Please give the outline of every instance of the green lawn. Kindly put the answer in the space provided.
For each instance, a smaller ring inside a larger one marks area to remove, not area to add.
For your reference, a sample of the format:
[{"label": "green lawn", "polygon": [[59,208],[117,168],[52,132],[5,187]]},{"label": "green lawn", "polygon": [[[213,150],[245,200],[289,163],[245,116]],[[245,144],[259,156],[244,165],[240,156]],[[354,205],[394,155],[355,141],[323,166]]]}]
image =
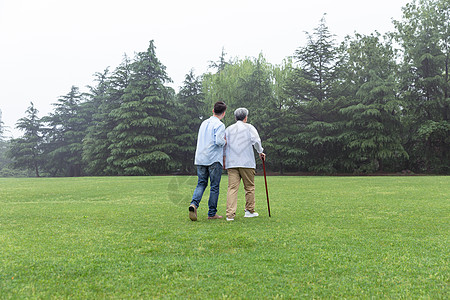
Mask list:
[{"label": "green lawn", "polygon": [[[141,177],[22,179],[0,179],[0,299],[103,298],[131,299],[148,298],[420,298],[449,299],[450,221],[450,177],[427,176],[423,177],[268,177],[272,217],[268,218],[263,177],[257,177],[257,207],[260,217],[251,219],[243,218],[244,201],[242,187],[238,202],[239,210],[235,221],[207,220],[207,192],[199,209],[199,222],[191,222],[188,217],[188,207],[197,177]],[[222,179],[219,213],[225,215],[227,176]]]}]

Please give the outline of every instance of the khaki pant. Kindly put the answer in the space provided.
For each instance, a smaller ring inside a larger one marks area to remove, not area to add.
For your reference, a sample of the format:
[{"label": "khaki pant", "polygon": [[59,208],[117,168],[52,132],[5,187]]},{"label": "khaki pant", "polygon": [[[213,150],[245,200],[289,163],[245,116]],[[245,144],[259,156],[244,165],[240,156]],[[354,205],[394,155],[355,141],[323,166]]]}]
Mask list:
[{"label": "khaki pant", "polygon": [[255,173],[255,169],[249,168],[227,168],[228,174],[228,184],[227,201],[227,205],[226,214],[228,218],[234,218],[236,214],[237,206],[237,196],[241,178],[244,184],[245,196],[246,204],[245,209],[252,213],[254,212],[255,208],[255,186],[254,181]]}]

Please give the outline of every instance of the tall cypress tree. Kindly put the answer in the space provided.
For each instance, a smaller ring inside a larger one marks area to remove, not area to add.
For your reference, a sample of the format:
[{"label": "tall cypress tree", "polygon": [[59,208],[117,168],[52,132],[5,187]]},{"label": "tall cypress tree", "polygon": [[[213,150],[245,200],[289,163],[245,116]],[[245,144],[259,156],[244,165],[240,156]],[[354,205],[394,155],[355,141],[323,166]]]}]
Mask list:
[{"label": "tall cypress tree", "polygon": [[171,156],[175,152],[177,147],[173,140],[174,124],[174,117],[173,91],[163,84],[170,81],[165,71],[165,67],[156,57],[154,42],[150,41],[147,51],[137,53],[135,60],[131,65],[131,76],[129,84],[121,97],[120,106],[112,111],[110,115],[116,124],[110,135],[112,143],[110,147],[111,153],[108,160],[122,175],[142,175],[155,174],[169,171],[174,167]]}]

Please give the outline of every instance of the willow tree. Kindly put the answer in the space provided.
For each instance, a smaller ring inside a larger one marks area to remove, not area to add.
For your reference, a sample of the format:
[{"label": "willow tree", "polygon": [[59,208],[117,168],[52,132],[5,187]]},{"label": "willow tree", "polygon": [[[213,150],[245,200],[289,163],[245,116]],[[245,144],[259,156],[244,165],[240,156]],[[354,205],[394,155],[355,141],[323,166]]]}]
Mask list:
[{"label": "willow tree", "polygon": [[281,124],[281,112],[278,108],[274,92],[274,68],[271,64],[267,62],[262,53],[257,58],[251,59],[246,59],[245,63],[250,67],[247,73],[239,78],[236,93],[236,100],[235,98],[236,107],[246,107],[249,111],[248,122],[252,124],[257,129],[262,140],[263,146],[266,152],[274,153],[270,160],[270,164],[275,167],[279,167],[279,158],[275,153],[275,149],[278,145],[274,145],[274,139],[276,139],[279,132],[277,129],[285,124]]}]

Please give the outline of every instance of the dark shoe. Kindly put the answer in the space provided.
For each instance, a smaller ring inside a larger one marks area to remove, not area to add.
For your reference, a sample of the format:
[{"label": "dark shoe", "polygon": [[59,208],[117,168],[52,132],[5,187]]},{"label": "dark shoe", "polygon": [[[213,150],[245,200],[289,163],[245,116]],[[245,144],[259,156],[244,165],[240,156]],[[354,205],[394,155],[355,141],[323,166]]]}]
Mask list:
[{"label": "dark shoe", "polygon": [[208,217],[208,219],[222,219],[223,217],[224,216],[220,216],[216,214],[216,215],[212,217]]},{"label": "dark shoe", "polygon": [[191,204],[189,207],[189,218],[193,221],[197,221],[197,207],[195,205]]}]

